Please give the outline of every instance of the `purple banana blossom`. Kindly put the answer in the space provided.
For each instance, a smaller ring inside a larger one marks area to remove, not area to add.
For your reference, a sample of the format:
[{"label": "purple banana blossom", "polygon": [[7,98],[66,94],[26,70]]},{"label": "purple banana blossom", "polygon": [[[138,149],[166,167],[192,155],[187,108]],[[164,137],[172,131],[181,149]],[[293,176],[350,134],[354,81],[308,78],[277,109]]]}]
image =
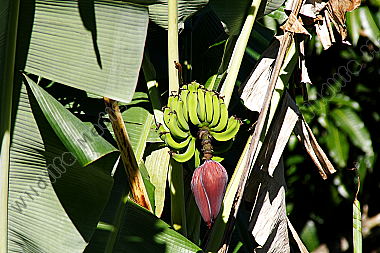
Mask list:
[{"label": "purple banana blossom", "polygon": [[191,188],[193,192],[196,202],[201,214],[203,219],[206,223],[209,229],[211,226],[215,220],[220,210],[221,205],[224,195],[228,179],[228,175],[224,167],[218,162],[211,160],[207,160],[194,171],[191,183]]}]

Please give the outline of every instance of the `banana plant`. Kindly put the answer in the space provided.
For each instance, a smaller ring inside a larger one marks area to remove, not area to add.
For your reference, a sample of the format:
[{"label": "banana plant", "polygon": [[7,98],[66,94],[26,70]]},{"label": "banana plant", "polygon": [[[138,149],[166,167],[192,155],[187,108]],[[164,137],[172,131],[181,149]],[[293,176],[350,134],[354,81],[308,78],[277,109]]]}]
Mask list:
[{"label": "banana plant", "polygon": [[[253,240],[248,237],[248,220],[240,221],[237,215],[250,172],[259,153],[268,148],[268,130],[282,102],[281,98],[293,72],[297,56],[292,31],[286,30],[286,42],[277,50],[280,52],[258,122],[258,126],[246,123],[257,118],[245,116],[248,112],[236,92],[258,60],[266,60],[263,53],[275,34],[264,26],[257,23],[257,19],[283,6],[283,0],[261,1],[241,1],[237,5],[225,0],[211,1],[202,0],[196,1],[90,1],[26,0],[22,2],[18,13],[18,1],[8,1],[1,18],[7,21],[7,26],[1,26],[1,33],[7,34],[7,43],[1,42],[1,55],[7,62],[0,65],[2,79],[1,122],[7,122],[1,129],[1,233],[9,236],[0,242],[0,252],[179,252],[226,251],[231,245],[231,234],[243,233],[244,246],[254,248]],[[345,128],[360,137],[368,137],[365,132],[358,133],[358,127],[347,129],[351,122],[337,109],[330,113],[341,119],[338,127]],[[356,113],[350,113],[352,119],[358,122]],[[292,13],[298,16],[299,4]],[[341,157],[347,156],[344,146]],[[141,190],[141,195],[135,194],[137,189]],[[200,68],[195,62],[204,63]],[[255,145],[249,149],[252,139]],[[252,135],[249,128],[256,129]]]}]

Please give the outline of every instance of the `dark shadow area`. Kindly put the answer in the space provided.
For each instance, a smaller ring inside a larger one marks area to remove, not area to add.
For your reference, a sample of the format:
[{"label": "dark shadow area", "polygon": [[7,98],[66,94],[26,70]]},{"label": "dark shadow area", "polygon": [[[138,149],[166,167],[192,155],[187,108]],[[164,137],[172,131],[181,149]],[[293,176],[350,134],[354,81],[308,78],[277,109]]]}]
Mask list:
[{"label": "dark shadow area", "polygon": [[95,5],[94,0],[78,0],[78,3],[79,13],[83,23],[83,25],[87,30],[91,32],[92,36],[93,45],[98,64],[101,70],[102,68],[102,64],[100,52],[97,41],[97,29],[96,22],[95,9]]}]

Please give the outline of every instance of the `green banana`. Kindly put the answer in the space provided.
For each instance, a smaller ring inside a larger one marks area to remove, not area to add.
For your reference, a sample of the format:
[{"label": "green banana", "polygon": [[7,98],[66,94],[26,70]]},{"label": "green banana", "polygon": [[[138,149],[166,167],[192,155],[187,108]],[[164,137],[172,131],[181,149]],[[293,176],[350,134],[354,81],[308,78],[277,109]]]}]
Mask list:
[{"label": "green banana", "polygon": [[187,103],[188,98],[189,90],[185,89],[187,90],[182,90],[180,94],[180,100],[184,101],[183,102],[182,113],[184,117],[187,122],[189,121],[188,108],[188,101]]},{"label": "green banana", "polygon": [[212,97],[214,93],[211,91],[206,90],[205,95],[205,105],[206,117],[206,121],[209,123],[211,123],[213,118],[213,108]]},{"label": "green banana", "polygon": [[168,103],[167,107],[169,107],[172,111],[176,110],[176,109],[178,105],[179,96],[177,95],[170,95],[168,98]]},{"label": "green banana", "polygon": [[169,107],[165,107],[164,110],[163,115],[163,119],[166,127],[168,128],[171,117],[170,114],[171,116],[171,112],[172,113],[170,108]]},{"label": "green banana", "polygon": [[[170,116],[169,121],[167,127],[169,128],[170,132],[175,138],[179,139],[183,139],[189,136],[190,132],[188,131],[183,131],[179,126],[178,118],[176,113],[171,112],[169,116]],[[165,114],[164,112],[164,116],[165,118]],[[165,122],[165,119],[164,120]]]},{"label": "green banana", "polygon": [[197,126],[201,123],[198,117],[197,110],[197,103],[198,105],[197,96],[197,92],[190,92],[188,96],[188,101],[187,108],[188,106],[189,116],[190,120],[193,125]]},{"label": "green banana", "polygon": [[196,138],[192,137],[191,138],[190,142],[187,148],[184,152],[185,153],[172,153],[172,157],[178,162],[182,163],[186,162],[192,158],[195,152],[196,148],[195,149]]},{"label": "green banana", "polygon": [[218,123],[221,115],[220,112],[220,106],[219,99],[218,95],[214,93],[212,97],[212,104],[213,112],[212,121],[209,126],[210,128],[216,126]]},{"label": "green banana", "polygon": [[220,119],[217,125],[213,127],[211,127],[211,130],[215,132],[221,131],[225,129],[227,125],[228,117],[228,112],[226,104],[225,104],[221,98],[219,99],[220,105]]},{"label": "green banana", "polygon": [[181,99],[178,103],[177,109],[176,112],[178,120],[179,123],[181,128],[185,131],[189,131],[189,127],[188,123],[185,118],[184,116],[183,109],[183,102]]},{"label": "green banana", "polygon": [[227,127],[225,131],[221,132],[218,132],[210,131],[210,133],[215,140],[220,141],[227,141],[235,137],[235,136],[239,130],[240,126],[240,120],[236,118],[233,116],[231,116],[228,121]]},{"label": "green banana", "polygon": [[163,124],[158,124],[157,127],[156,131],[159,133],[160,137],[164,134],[169,132],[169,129]]},{"label": "green banana", "polygon": [[187,87],[190,92],[196,92],[197,90],[200,86],[200,84],[196,82],[193,82],[187,85],[189,86]]},{"label": "green banana", "polygon": [[162,133],[161,137],[170,148],[178,150],[185,148],[190,142],[192,138],[190,134],[185,140],[181,142],[177,142],[177,141],[173,139],[172,134],[171,136],[170,132],[167,132],[163,134]]},{"label": "green banana", "polygon": [[201,122],[205,122],[206,117],[205,100],[205,91],[202,89],[198,89],[197,92],[197,96],[198,100],[197,109],[198,117]]}]

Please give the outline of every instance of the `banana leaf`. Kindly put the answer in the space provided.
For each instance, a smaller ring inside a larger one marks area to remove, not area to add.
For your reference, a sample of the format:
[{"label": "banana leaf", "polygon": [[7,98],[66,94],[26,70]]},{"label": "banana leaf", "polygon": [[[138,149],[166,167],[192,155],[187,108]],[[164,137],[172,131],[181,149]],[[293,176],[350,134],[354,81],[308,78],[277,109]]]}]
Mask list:
[{"label": "banana leaf", "polygon": [[92,162],[109,153],[118,150],[100,136],[95,129],[88,126],[81,121],[64,107],[64,106],[27,76],[25,76],[26,80],[34,95],[44,115],[57,135],[65,146],[76,158],[80,164],[80,165],[85,166]]},{"label": "banana leaf", "polygon": [[200,248],[185,237],[173,230],[170,226],[147,211],[132,202],[128,201],[126,204],[125,210],[128,214],[125,218],[125,222],[121,230],[120,242],[115,249],[114,253],[123,252],[153,252],[203,252]]},{"label": "banana leaf", "polygon": [[[185,0],[178,0],[178,22],[183,28],[183,24],[187,17],[191,16],[193,14],[198,10],[205,6],[208,2],[208,0],[191,0],[193,1]],[[166,29],[168,28],[168,0],[163,0],[159,4],[149,5],[149,18],[158,25]]]},{"label": "banana leaf", "polygon": [[365,153],[367,157],[368,167],[373,166],[374,158],[374,153],[371,139],[368,130],[364,125],[363,121],[361,120],[359,116],[356,112],[349,108],[338,108],[331,111],[331,117],[335,122],[338,127],[347,134],[353,144],[360,149]]},{"label": "banana leaf", "polygon": [[329,154],[335,162],[339,167],[344,168],[347,164],[348,155],[349,151],[349,144],[345,133],[338,130],[338,128],[333,124],[328,124],[327,130],[326,141],[327,146],[329,150]]},{"label": "banana leaf", "polygon": [[[85,167],[82,167],[77,157],[67,149],[53,129],[43,113],[31,90],[22,85],[18,90],[19,97],[15,105],[13,114],[14,120],[10,156],[8,217],[9,229],[8,252],[33,252],[37,253],[46,252],[82,252],[93,234],[100,216],[107,201],[113,182],[109,172],[114,165],[115,158],[112,154],[104,156]],[[85,144],[96,150],[93,143],[85,140]],[[67,118],[67,122],[74,119]]]},{"label": "banana leaf", "polygon": [[[244,21],[247,14],[247,10],[253,1],[249,0],[239,1],[217,0],[210,0],[210,5],[217,15],[226,25],[228,29],[228,34],[235,35],[239,34]],[[266,0],[261,2],[260,7],[258,11],[257,16],[259,18],[272,12],[279,8],[284,2],[284,0]]]},{"label": "banana leaf", "polygon": [[109,97],[115,100],[129,102],[132,98],[136,86],[142,59],[148,23],[148,7],[119,1],[95,1],[81,0],[77,1],[47,0],[23,0],[20,9],[22,18],[19,23],[18,68],[45,78],[99,95]]}]

